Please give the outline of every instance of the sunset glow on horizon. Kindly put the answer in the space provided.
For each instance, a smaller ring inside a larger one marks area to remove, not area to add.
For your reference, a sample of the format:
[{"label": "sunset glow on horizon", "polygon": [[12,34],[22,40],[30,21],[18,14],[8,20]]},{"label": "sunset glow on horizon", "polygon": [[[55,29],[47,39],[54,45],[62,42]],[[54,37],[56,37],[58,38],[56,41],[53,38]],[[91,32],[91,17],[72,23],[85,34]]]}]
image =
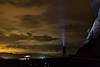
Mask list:
[{"label": "sunset glow on horizon", "polygon": [[[80,4],[73,3],[75,2],[71,0],[63,0],[64,2],[64,4],[62,4],[63,10],[60,9],[59,10],[61,10],[61,15],[60,12],[58,10],[59,6],[60,7],[58,3],[58,0],[0,0],[0,53],[12,53],[16,54],[25,53],[36,53],[42,55],[42,54],[47,55],[51,55],[58,56],[56,55],[62,56],[62,43],[63,43],[64,46],[68,46],[67,47],[66,53],[67,51],[69,56],[70,53],[75,53],[75,52],[80,46],[80,45],[84,40],[85,39],[83,35],[86,35],[83,33],[85,33],[88,26],[88,16],[87,16],[89,12],[88,7],[86,8],[83,6],[87,6],[82,4],[85,3],[85,0],[81,2],[80,0],[76,0],[80,2]],[[63,16],[60,21],[60,17],[63,13]],[[59,21],[62,25],[62,23],[64,21],[63,25],[60,26]],[[85,15],[86,13],[86,17]],[[62,40],[63,42],[61,42]],[[79,7],[80,6],[82,7]],[[62,20],[63,18],[63,21]],[[85,19],[87,20],[84,20]]]}]

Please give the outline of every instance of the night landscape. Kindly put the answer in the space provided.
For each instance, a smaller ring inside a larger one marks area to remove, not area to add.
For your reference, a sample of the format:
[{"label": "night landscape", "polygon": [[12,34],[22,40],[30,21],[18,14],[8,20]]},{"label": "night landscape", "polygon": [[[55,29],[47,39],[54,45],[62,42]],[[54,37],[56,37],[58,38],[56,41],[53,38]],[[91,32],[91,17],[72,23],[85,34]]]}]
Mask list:
[{"label": "night landscape", "polygon": [[[88,45],[84,46],[84,43],[89,32],[89,31],[91,28],[95,18],[97,16],[95,10],[93,14],[93,10],[91,5],[91,2],[88,0],[74,0],[76,1],[70,0],[0,0],[0,66],[4,66],[8,65],[14,67],[12,66],[21,67],[59,67],[57,66],[68,67],[78,66],[82,67],[87,66],[92,66],[97,67],[95,66],[100,66],[100,60],[97,60],[100,56],[98,56],[99,50],[99,46],[97,45],[99,42],[99,38],[96,42],[96,38],[92,43],[92,47],[90,43]],[[94,8],[96,9],[97,8],[97,4]],[[98,0],[94,1],[97,3],[98,3]],[[94,5],[94,3],[93,1],[92,5]],[[95,43],[96,47],[94,45]],[[97,62],[96,64],[94,63]]]}]

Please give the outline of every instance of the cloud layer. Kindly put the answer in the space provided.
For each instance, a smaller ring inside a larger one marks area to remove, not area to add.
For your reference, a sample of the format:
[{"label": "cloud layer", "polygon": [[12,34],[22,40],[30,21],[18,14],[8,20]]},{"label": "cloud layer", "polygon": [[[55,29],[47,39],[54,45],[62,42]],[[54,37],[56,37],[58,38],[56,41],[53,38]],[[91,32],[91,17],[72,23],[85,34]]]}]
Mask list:
[{"label": "cloud layer", "polygon": [[[53,1],[51,0],[20,0],[0,0],[0,31],[0,46],[2,49],[0,51],[3,52],[7,50],[8,50],[8,53],[25,53],[26,50],[26,54],[29,50],[30,54],[33,50],[34,52],[49,51],[53,52],[58,51],[58,53],[61,49],[59,43],[60,45],[60,38],[59,27],[57,21],[57,17],[56,15],[52,15],[56,13],[56,9],[55,11],[53,5]],[[5,46],[2,46],[3,45]]]}]

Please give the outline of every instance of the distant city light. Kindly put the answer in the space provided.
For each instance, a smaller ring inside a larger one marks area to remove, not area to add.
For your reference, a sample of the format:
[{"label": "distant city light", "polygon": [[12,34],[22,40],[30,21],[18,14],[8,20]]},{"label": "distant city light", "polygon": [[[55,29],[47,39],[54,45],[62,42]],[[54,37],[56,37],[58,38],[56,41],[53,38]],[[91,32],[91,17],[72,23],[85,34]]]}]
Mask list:
[{"label": "distant city light", "polygon": [[38,57],[38,59],[45,59],[47,57],[43,56],[39,56],[41,57]]},{"label": "distant city light", "polygon": [[18,59],[23,61],[24,60],[30,60],[30,58],[20,58]]},{"label": "distant city light", "polygon": [[27,58],[32,57],[29,55],[24,56]]},{"label": "distant city light", "polygon": [[22,58],[19,58],[19,60],[30,60],[31,55],[30,57],[30,55],[27,55]]}]

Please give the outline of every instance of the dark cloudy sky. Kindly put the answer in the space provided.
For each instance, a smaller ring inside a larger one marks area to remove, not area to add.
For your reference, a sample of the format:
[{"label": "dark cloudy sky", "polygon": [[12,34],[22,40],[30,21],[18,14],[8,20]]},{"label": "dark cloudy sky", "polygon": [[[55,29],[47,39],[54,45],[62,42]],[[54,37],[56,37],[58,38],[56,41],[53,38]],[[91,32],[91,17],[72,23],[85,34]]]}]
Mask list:
[{"label": "dark cloudy sky", "polygon": [[[56,54],[61,54],[61,47],[60,43],[61,43],[60,39],[61,37],[61,33],[59,29],[59,21],[58,16],[59,16],[57,12],[58,12],[58,0],[57,1],[51,0],[0,0],[0,49],[1,47],[0,52],[17,53],[35,53],[52,54],[53,52],[54,56]],[[83,42],[83,40],[84,36],[81,36],[85,33],[89,23],[87,23],[91,21],[89,20],[90,16],[90,9],[89,2],[86,0],[82,0],[84,1],[77,0],[77,2],[72,0],[65,0],[64,5],[64,10],[61,14],[65,15],[64,16],[65,24],[65,39],[66,43],[68,43],[67,47],[69,52],[72,51],[72,53],[74,48],[76,49],[80,46],[79,42]],[[73,49],[71,49],[72,47]]]}]

